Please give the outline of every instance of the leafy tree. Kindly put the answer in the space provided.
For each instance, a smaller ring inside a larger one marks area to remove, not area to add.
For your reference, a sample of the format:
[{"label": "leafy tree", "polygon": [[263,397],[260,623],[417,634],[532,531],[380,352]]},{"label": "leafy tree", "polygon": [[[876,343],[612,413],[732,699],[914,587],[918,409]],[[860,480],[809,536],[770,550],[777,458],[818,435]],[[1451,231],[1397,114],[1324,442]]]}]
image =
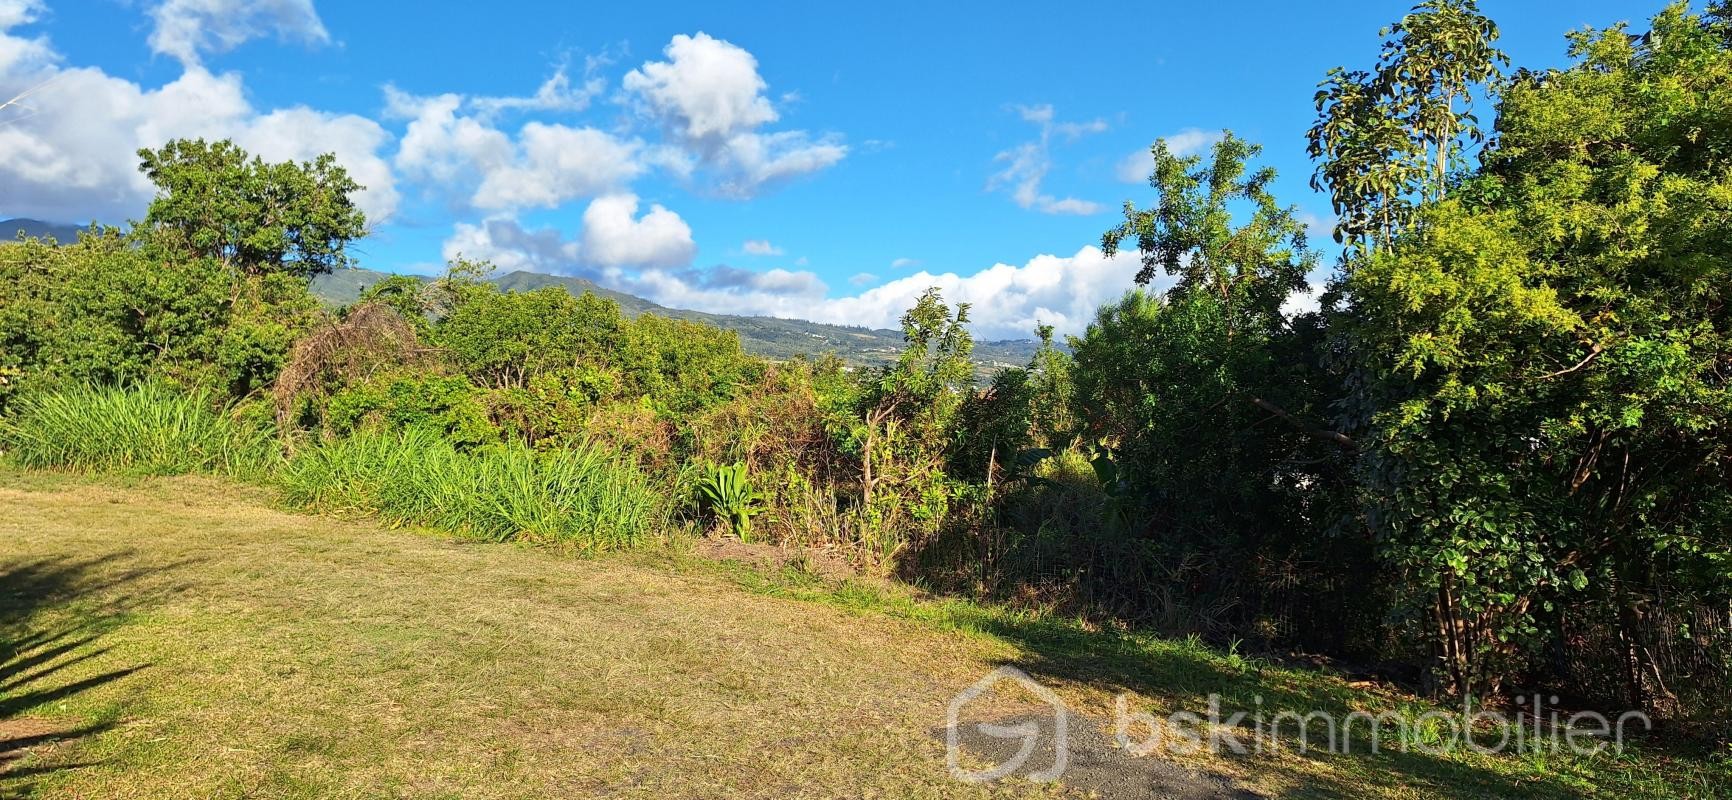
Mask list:
[{"label": "leafy tree", "polygon": [[1476,0],[1427,0],[1379,34],[1387,38],[1374,71],[1331,70],[1314,97],[1320,117],[1308,133],[1311,156],[1320,161],[1311,186],[1329,191],[1337,218],[1336,240],[1368,246],[1385,241],[1408,224],[1418,204],[1445,196],[1451,168],[1457,165],[1466,145],[1484,140],[1471,109],[1475,92],[1494,80],[1507,57],[1493,46],[1500,34],[1495,24],[1478,11]]},{"label": "leafy tree", "polygon": [[352,194],[361,189],[329,153],[308,162],[269,163],[247,154],[231,142],[177,139],[156,150],[140,149],[141,169],[159,188],[140,227],[151,229],[167,246],[187,255],[203,257],[250,274],[277,270],[306,279],[351,264],[346,245],[365,234],[365,214],[353,203]]},{"label": "leafy tree", "polygon": [[[1306,288],[1306,277],[1316,262],[1294,207],[1280,207],[1268,189],[1276,174],[1269,166],[1251,171],[1249,164],[1262,150],[1228,132],[1214,147],[1207,167],[1200,156],[1175,157],[1162,139],[1151,148],[1157,164],[1149,182],[1159,194],[1156,205],[1142,210],[1127,200],[1124,222],[1103,234],[1102,247],[1110,257],[1127,241],[1135,241],[1143,262],[1135,282],[1146,286],[1159,272],[1178,277],[1174,295],[1206,294],[1221,302],[1225,332],[1229,337],[1242,328],[1272,329],[1282,325],[1281,306],[1294,292]],[[1250,218],[1235,227],[1235,206],[1242,203],[1250,208]]]},{"label": "leafy tree", "polygon": [[557,286],[526,292],[502,292],[488,284],[463,289],[464,297],[437,326],[434,341],[447,350],[457,367],[483,387],[495,388],[522,388],[534,376],[583,363],[607,363],[627,325],[614,302],[586,293],[577,297]]},{"label": "leafy tree", "polygon": [[87,233],[77,244],[55,247],[36,241],[13,246],[0,271],[12,273],[15,291],[0,300],[0,336],[7,340],[6,355],[14,386],[135,383],[155,376],[188,387],[212,389],[226,396],[241,397],[260,389],[274,377],[294,337],[310,322],[317,308],[302,282],[265,276],[243,278],[206,259],[187,257],[146,237],[129,237],[110,229]]},{"label": "leafy tree", "polygon": [[870,517],[869,526],[888,535],[896,544],[880,550],[896,551],[912,536],[932,532],[949,507],[954,488],[944,469],[946,453],[950,450],[956,415],[972,382],[972,337],[967,330],[968,304],[958,304],[953,311],[936,287],[926,290],[901,318],[905,347],[894,363],[868,375],[859,393],[849,395],[857,404],[840,432],[846,447],[860,457],[860,506]]},{"label": "leafy tree", "polygon": [[1102,237],[1108,253],[1134,240],[1144,263],[1137,282],[1148,284],[1162,271],[1178,280],[1163,296],[1138,290],[1103,308],[1084,336],[1074,341],[1076,399],[1102,481],[1129,501],[1154,569],[1133,572],[1180,584],[1194,616],[1209,617],[1199,606],[1255,608],[1273,586],[1291,582],[1275,568],[1331,549],[1318,543],[1334,522],[1333,505],[1314,498],[1339,496],[1346,457],[1345,438],[1305,421],[1323,419],[1328,395],[1321,390],[1314,319],[1297,326],[1282,308],[1317,263],[1293,208],[1280,206],[1268,189],[1275,171],[1250,164],[1260,149],[1228,133],[1208,157],[1175,157],[1162,141],[1154,145],[1156,202],[1146,210],[1127,202],[1124,222]]},{"label": "leafy tree", "polygon": [[1723,599],[1732,593],[1732,428],[1732,322],[1725,295],[1732,280],[1728,219],[1732,208],[1732,55],[1723,14],[1696,17],[1679,3],[1658,14],[1648,35],[1631,38],[1622,27],[1571,34],[1571,68],[1520,75],[1501,93],[1496,135],[1480,170],[1453,192],[1418,212],[1416,225],[1359,265],[1346,281],[1351,350],[1359,367],[1348,407],[1364,421],[1362,480],[1368,518],[1430,631],[1443,688],[1467,695],[1494,689],[1526,666],[1523,656],[1557,635],[1563,611],[1594,598],[1622,609],[1632,700],[1658,689],[1640,635],[1641,595],[1685,591]]}]

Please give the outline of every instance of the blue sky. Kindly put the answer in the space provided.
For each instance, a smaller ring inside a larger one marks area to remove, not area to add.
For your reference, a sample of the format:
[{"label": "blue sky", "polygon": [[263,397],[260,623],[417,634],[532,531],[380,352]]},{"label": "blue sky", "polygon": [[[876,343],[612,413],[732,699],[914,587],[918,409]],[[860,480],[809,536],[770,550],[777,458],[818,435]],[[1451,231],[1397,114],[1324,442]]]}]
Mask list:
[{"label": "blue sky", "polygon": [[[116,222],[139,214],[150,197],[131,152],[176,136],[229,137],[270,158],[301,158],[332,149],[365,185],[375,232],[358,247],[364,267],[430,273],[457,251],[513,268],[580,275],[675,306],[888,327],[925,285],[974,304],[977,335],[1024,336],[1037,319],[1075,333],[1098,305],[1129,287],[1133,261],[1104,259],[1093,246],[1125,200],[1150,201],[1134,157],[1159,136],[1199,149],[1223,128],[1265,145],[1265,160],[1281,172],[1277,193],[1328,227],[1328,203],[1309,189],[1304,142],[1315,84],[1331,65],[1368,66],[1378,50],[1378,29],[1406,10],[1397,3],[1137,3],[723,3],[589,4],[526,2],[399,4],[297,0],[0,0],[0,100],[35,90],[0,114],[0,215]],[[1662,3],[1483,0],[1517,66],[1562,65],[1565,30],[1629,19],[1638,28]]]}]

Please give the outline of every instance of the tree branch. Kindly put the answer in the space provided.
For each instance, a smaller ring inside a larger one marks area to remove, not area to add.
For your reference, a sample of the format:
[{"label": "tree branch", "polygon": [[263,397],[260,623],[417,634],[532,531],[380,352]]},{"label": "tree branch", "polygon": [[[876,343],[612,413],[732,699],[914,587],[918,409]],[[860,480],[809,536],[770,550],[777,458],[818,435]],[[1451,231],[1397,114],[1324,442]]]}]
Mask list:
[{"label": "tree branch", "polygon": [[1604,351],[1604,347],[1600,344],[1593,344],[1590,353],[1584,358],[1573,366],[1540,376],[1537,380],[1547,380],[1575,372],[1585,367],[1600,356]]},{"label": "tree branch", "polygon": [[1349,451],[1357,450],[1357,446],[1353,439],[1342,433],[1323,429],[1306,424],[1278,406],[1261,398],[1252,397],[1251,403],[1288,423],[1295,428],[1319,439],[1333,443]]}]

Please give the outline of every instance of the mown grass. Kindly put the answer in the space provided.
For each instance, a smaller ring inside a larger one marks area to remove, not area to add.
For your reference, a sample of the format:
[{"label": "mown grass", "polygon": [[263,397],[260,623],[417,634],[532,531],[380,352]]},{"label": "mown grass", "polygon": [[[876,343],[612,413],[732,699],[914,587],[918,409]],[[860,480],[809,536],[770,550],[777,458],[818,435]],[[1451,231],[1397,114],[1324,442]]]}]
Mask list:
[{"label": "mown grass", "polygon": [[573,448],[539,452],[522,445],[494,445],[471,452],[459,451],[434,432],[412,430],[399,434],[365,432],[306,448],[289,459],[274,478],[288,504],[315,510],[367,513],[394,524],[425,526],[488,541],[521,540],[569,545],[588,551],[624,550],[658,534],[666,520],[664,505],[635,467],[595,448]]},{"label": "mown grass", "polygon": [[[461,453],[433,433],[371,434],[309,445],[267,471],[275,447],[227,411],[162,389],[142,387],[32,399],[0,431],[16,464],[135,477],[124,487],[1,467],[0,562],[0,742],[0,771],[0,795],[148,796],[195,787],[197,796],[540,796],[629,786],[625,796],[710,796],[721,794],[856,796],[855,786],[877,786],[885,796],[962,796],[929,745],[945,699],[998,664],[1012,664],[1059,690],[1072,707],[1098,721],[1110,718],[1118,695],[1154,714],[1202,710],[1213,696],[1229,709],[1389,713],[1411,721],[1437,708],[1407,694],[1207,647],[1043,614],[926,596],[904,585],[706,561],[671,547],[604,562],[577,562],[534,551],[469,549],[346,522],[282,515],[266,505],[370,515],[395,525],[434,528],[471,539],[568,544],[590,552],[667,540],[661,502],[637,472],[598,451],[499,447]],[[1533,747],[1495,756],[1466,751],[1301,752],[1291,741],[1252,756],[1188,755],[1185,762],[1273,797],[1732,797],[1732,755],[1650,741],[1591,757]],[[279,489],[276,495],[230,482],[159,483],[135,476],[190,472],[241,474]],[[643,736],[680,771],[722,770],[720,782],[702,783],[620,742]],[[818,765],[759,763],[765,736]],[[862,737],[851,713],[889,708],[886,731]],[[580,744],[631,764],[628,770],[570,752]],[[132,698],[110,685],[142,687]],[[12,731],[13,717],[38,727]]]},{"label": "mown grass", "polygon": [[257,476],[275,459],[276,445],[270,426],[240,418],[232,408],[218,408],[208,396],[149,383],[127,387],[81,387],[23,397],[11,415],[0,419],[0,450],[20,465],[128,475],[176,475],[202,472]]},{"label": "mown grass", "polygon": [[268,491],[200,477],[103,484],[75,476],[33,477],[25,490],[0,470],[0,798],[248,798],[845,797],[926,798],[1048,797],[1052,790],[1027,784],[970,788],[948,778],[942,746],[928,734],[949,695],[1008,650],[989,641],[742,591],[725,580],[612,558],[575,559],[553,552],[381,529],[376,524],[281,512]]},{"label": "mown grass", "polygon": [[[1121,693],[1131,697],[1131,708],[1163,718],[1175,711],[1205,714],[1213,697],[1229,717],[1235,711],[1261,712],[1265,721],[1283,713],[1302,715],[1322,711],[1338,720],[1355,711],[1401,719],[1417,735],[1413,742],[1373,749],[1363,726],[1345,752],[1300,748],[1297,729],[1289,727],[1267,747],[1244,755],[1199,753],[1178,757],[1201,770],[1230,775],[1267,796],[1288,798],[1398,797],[1455,798],[1732,798],[1732,749],[1660,736],[1636,737],[1619,750],[1575,754],[1544,737],[1496,754],[1479,753],[1438,729],[1437,712],[1458,713],[1388,686],[1355,683],[1322,669],[1294,667],[1209,646],[1195,638],[1177,640],[1137,631],[1097,627],[1079,619],[923,594],[913,587],[879,580],[827,579],[794,566],[771,571],[757,565],[681,559],[686,570],[722,573],[747,591],[825,605],[863,616],[885,616],[1012,644],[1019,652],[1008,662],[1044,682],[1063,688],[1071,707],[1107,721]],[[1485,748],[1514,730],[1492,727],[1477,730],[1472,740]],[[1256,738],[1248,720],[1238,737],[1249,746]]]}]

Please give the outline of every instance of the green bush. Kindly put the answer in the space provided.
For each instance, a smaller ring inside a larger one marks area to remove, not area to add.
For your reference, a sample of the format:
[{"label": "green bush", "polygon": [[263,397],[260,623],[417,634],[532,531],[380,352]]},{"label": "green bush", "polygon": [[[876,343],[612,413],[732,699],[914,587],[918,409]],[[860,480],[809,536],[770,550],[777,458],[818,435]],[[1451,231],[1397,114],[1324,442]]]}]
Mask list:
[{"label": "green bush", "polygon": [[718,518],[726,521],[734,534],[743,542],[751,541],[751,518],[764,510],[765,497],[752,486],[744,463],[736,463],[729,465],[712,467],[698,486],[699,497],[706,509]]},{"label": "green bush", "polygon": [[25,466],[137,475],[170,475],[203,472],[250,474],[263,470],[277,456],[270,426],[256,417],[246,418],[233,408],[217,406],[206,393],[181,391],[160,384],[148,383],[130,387],[83,387],[24,397],[0,424],[0,446],[11,460]]},{"label": "green bush", "polygon": [[315,446],[292,457],[278,475],[287,501],[301,507],[370,513],[397,524],[423,525],[491,541],[519,540],[571,544],[590,551],[623,549],[650,537],[667,514],[639,471],[593,446],[539,452],[519,443],[492,445],[465,453],[431,430],[409,429],[397,435],[368,431]]}]

